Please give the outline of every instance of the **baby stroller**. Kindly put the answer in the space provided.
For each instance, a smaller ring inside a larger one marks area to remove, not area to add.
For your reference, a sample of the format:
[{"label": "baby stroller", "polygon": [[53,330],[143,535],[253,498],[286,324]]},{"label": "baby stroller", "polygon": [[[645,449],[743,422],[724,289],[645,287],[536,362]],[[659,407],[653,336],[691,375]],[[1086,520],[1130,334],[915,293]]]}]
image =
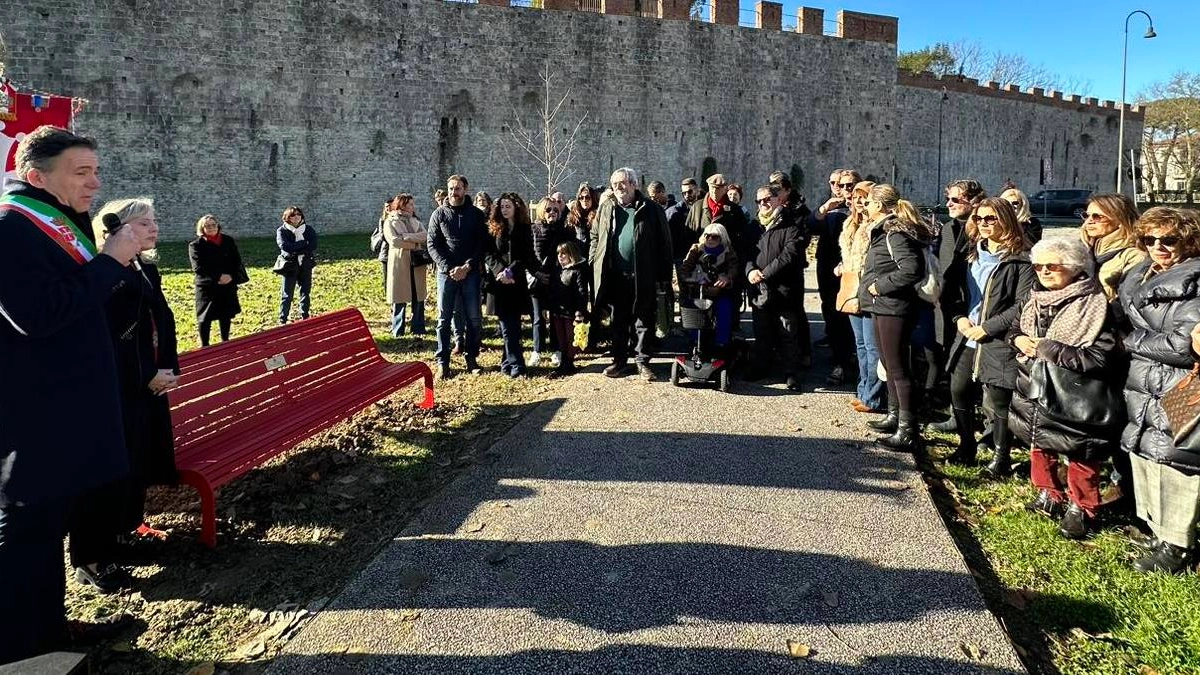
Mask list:
[{"label": "baby stroller", "polygon": [[711,341],[714,324],[713,309],[716,302],[703,296],[704,283],[701,283],[698,297],[692,301],[692,307],[680,305],[682,327],[686,330],[696,332],[696,341],[691,354],[677,356],[672,364],[671,375],[671,383],[678,387],[684,381],[707,383],[715,380],[720,391],[727,392],[729,387],[729,363],[726,359],[716,358],[711,354],[711,348],[706,349],[705,341]]}]

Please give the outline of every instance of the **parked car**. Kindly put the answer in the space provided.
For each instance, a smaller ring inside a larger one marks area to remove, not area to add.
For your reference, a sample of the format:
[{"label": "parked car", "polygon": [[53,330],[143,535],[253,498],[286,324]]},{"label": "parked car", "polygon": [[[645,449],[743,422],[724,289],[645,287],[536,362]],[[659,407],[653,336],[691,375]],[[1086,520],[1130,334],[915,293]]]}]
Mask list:
[{"label": "parked car", "polygon": [[1029,198],[1031,211],[1034,216],[1071,217],[1083,219],[1088,200],[1092,194],[1092,190],[1082,189],[1052,189],[1040,191]]}]

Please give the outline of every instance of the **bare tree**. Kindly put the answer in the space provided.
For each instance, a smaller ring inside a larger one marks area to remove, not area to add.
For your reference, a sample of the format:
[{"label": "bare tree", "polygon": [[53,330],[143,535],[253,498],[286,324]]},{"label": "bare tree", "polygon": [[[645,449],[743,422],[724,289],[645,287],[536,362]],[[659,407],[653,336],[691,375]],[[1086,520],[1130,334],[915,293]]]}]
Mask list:
[{"label": "bare tree", "polygon": [[[544,194],[550,194],[571,175],[574,153],[581,129],[588,116],[587,109],[573,127],[561,126],[560,114],[571,93],[569,87],[556,102],[552,103],[552,88],[550,67],[548,63],[539,74],[543,87],[542,103],[533,124],[527,124],[514,106],[512,112],[514,121],[509,132],[519,148],[545,170]],[[510,161],[521,176],[535,191],[541,188],[511,155]]]},{"label": "bare tree", "polygon": [[6,62],[8,58],[8,48],[2,34],[0,34],[0,78],[5,77],[6,67]]}]

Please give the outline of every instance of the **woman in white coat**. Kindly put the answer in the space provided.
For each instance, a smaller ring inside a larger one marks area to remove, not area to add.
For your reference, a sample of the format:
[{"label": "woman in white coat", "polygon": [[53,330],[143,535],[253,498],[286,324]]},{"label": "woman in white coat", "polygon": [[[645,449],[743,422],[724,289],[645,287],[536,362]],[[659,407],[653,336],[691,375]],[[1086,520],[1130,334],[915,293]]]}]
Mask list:
[{"label": "woman in white coat", "polygon": [[396,337],[403,335],[408,318],[407,308],[411,305],[411,333],[416,336],[425,334],[424,302],[426,297],[426,268],[430,260],[426,251],[427,233],[425,225],[415,216],[415,202],[412,194],[402,193],[396,199],[396,208],[384,223],[383,232],[389,248],[386,290],[392,309],[391,334]]}]

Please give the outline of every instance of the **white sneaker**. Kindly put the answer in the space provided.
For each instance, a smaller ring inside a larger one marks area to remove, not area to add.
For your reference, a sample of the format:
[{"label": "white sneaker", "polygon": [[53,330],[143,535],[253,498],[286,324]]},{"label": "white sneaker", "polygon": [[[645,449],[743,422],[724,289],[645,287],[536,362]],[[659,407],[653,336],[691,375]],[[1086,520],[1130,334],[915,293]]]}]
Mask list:
[{"label": "white sneaker", "polygon": [[526,360],[526,367],[536,367],[540,363],[541,357],[540,353],[535,351],[535,352],[530,353]]},{"label": "white sneaker", "polygon": [[552,368],[557,368],[561,366],[562,362],[562,356],[561,352],[555,352],[550,355],[550,364]]}]

